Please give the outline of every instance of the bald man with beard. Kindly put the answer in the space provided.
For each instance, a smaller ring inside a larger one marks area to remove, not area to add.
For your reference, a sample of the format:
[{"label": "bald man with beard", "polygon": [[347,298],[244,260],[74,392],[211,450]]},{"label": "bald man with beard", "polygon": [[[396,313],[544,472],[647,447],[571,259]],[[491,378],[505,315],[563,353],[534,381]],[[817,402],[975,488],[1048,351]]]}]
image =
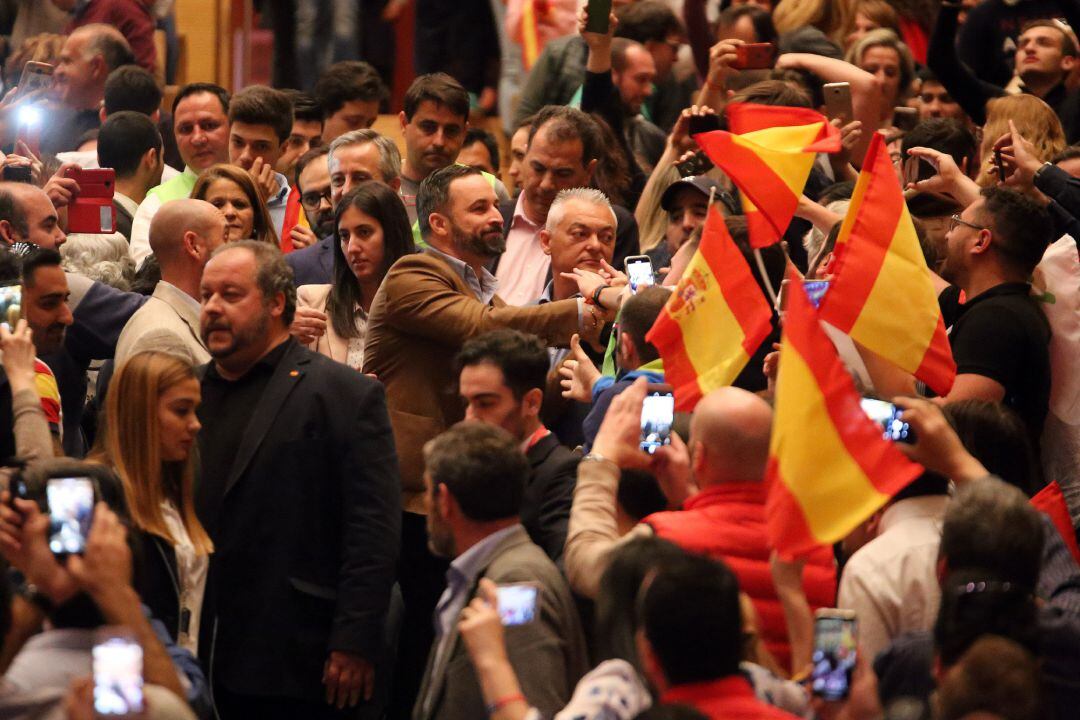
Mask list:
[{"label": "bald man with beard", "polygon": [[133,315],[120,336],[115,357],[117,367],[136,352],[152,350],[181,355],[197,366],[209,362],[210,356],[201,339],[199,331],[199,289],[203,270],[213,251],[227,240],[226,222],[222,212],[206,201],[190,199],[181,199],[165,203],[154,217],[150,229],[150,245],[160,265],[162,277],[149,301]]},{"label": "bald man with beard", "polygon": [[[640,378],[612,401],[589,454],[580,462],[564,557],[567,576],[576,592],[595,599],[600,578],[614,548],[634,537],[658,536],[692,552],[724,561],[736,573],[742,593],[748,596],[757,614],[760,639],[782,668],[788,666],[790,650],[784,612],[773,583],[765,524],[767,485],[764,481],[773,413],[767,402],[753,393],[730,386],[713,391],[699,401],[691,417],[689,441],[685,444],[673,432],[671,443],[650,456],[640,449],[641,414],[647,386],[646,378]],[[675,510],[653,513],[620,537],[616,500],[621,471],[631,469],[653,472]],[[836,574],[830,549],[820,548],[807,558],[803,574],[803,585],[810,607],[832,606],[836,588]]]}]

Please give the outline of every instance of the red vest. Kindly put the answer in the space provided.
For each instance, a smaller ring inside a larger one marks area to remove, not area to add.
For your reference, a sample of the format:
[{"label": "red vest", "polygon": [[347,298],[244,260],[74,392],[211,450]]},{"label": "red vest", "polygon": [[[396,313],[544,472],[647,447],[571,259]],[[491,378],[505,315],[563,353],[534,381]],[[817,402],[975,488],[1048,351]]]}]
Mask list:
[{"label": "red vest", "polygon": [[[643,520],[660,536],[689,551],[723,560],[737,576],[740,588],[751,600],[759,619],[761,637],[766,647],[783,668],[790,668],[790,650],[784,613],[773,584],[769,563],[770,551],[766,538],[765,523],[766,484],[758,482],[722,484],[705,489],[687,500],[683,510],[654,513]],[[803,576],[804,588],[811,608],[834,607],[836,594],[836,571],[831,549],[823,546],[807,558]]]}]

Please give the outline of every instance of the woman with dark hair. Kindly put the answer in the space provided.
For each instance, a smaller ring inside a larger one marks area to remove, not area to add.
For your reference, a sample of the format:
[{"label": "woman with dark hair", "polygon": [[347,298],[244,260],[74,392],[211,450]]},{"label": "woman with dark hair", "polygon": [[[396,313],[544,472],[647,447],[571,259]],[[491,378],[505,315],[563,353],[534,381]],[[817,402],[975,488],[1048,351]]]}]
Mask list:
[{"label": "woman with dark hair", "polygon": [[334,245],[334,268],[331,284],[300,286],[297,292],[298,309],[307,308],[323,316],[324,322],[314,332],[310,323],[294,323],[293,334],[310,349],[359,370],[363,364],[367,315],[376,292],[390,267],[400,258],[416,252],[408,217],[400,197],[386,185],[375,181],[368,181],[360,184],[342,198],[336,210],[334,224],[337,241]]}]

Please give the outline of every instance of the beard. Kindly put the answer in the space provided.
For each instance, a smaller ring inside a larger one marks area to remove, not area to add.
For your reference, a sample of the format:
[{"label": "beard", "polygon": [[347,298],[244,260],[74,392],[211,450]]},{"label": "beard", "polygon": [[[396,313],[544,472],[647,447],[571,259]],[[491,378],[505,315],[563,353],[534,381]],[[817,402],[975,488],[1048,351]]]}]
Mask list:
[{"label": "beard", "polygon": [[315,218],[315,223],[312,229],[318,238],[322,239],[335,234],[334,215],[334,211],[318,212]]},{"label": "beard", "polygon": [[432,554],[438,557],[452,559],[457,555],[453,536],[449,528],[437,514],[433,507],[426,517],[426,524],[428,539],[428,547]]},{"label": "beard", "polygon": [[[200,334],[209,354],[215,359],[227,358],[239,350],[255,343],[266,335],[269,321],[268,314],[261,314],[252,324],[238,330],[222,320],[216,320],[203,327]],[[225,346],[216,345],[212,346],[209,340],[211,333],[216,330],[223,330],[230,333],[229,341]]]},{"label": "beard", "polygon": [[505,251],[506,244],[501,225],[492,225],[470,233],[463,230],[458,225],[451,223],[451,241],[455,247],[473,254],[494,259]]}]

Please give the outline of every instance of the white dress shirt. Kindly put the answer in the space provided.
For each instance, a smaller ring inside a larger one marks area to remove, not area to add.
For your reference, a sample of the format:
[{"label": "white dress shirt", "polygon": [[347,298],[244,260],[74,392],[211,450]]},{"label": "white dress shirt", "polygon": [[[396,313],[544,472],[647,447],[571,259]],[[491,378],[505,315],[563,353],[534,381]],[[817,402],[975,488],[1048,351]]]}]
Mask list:
[{"label": "white dress shirt", "polygon": [[949,499],[944,494],[903,499],[889,506],[882,516],[877,537],[858,550],[844,567],[838,594],[838,608],[855,610],[858,620],[859,645],[871,661],[900,634],[911,631],[932,629],[941,599],[936,568],[944,516]]}]

